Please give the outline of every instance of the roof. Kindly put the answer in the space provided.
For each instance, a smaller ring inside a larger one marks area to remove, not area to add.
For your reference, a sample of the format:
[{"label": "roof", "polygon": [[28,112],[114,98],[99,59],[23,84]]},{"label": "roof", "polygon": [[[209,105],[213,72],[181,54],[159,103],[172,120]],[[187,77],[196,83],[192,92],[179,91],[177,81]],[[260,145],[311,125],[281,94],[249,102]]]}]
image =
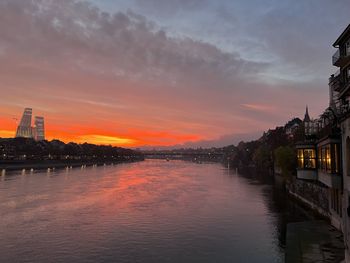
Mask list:
[{"label": "roof", "polygon": [[333,47],[335,47],[339,46],[340,43],[344,38],[345,37],[350,35],[350,23],[347,27],[338,38],[335,42],[334,41]]}]

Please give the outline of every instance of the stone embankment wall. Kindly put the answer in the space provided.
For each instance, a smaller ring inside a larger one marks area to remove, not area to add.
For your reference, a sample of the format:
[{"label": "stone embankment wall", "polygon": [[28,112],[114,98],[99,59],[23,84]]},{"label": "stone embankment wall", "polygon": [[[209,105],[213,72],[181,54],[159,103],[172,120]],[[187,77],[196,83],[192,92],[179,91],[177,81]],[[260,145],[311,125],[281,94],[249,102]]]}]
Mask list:
[{"label": "stone embankment wall", "polygon": [[287,189],[290,195],[291,195],[298,199],[315,210],[320,214],[324,216],[329,217],[330,213],[329,208],[329,198],[328,189],[319,185],[318,184],[301,180],[296,180],[291,183],[287,185]]}]

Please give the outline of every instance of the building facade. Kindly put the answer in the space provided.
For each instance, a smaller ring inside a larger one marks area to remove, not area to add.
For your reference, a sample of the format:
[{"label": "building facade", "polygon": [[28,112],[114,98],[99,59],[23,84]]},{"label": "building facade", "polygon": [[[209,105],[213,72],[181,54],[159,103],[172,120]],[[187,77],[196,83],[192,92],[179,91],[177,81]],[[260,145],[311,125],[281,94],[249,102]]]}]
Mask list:
[{"label": "building facade", "polygon": [[297,145],[298,153],[298,165],[297,178],[300,180],[306,180],[327,189],[328,197],[328,206],[327,213],[333,225],[344,233],[345,254],[346,262],[350,262],[350,108],[349,104],[350,98],[350,26],[349,24],[333,45],[337,50],[332,59],[332,64],[340,69],[329,78],[329,106],[317,121],[304,121],[305,129],[305,140]]},{"label": "building facade", "polygon": [[338,38],[333,45],[337,50],[332,59],[333,65],[339,68],[336,74],[332,75],[329,82],[330,90],[330,99],[334,110],[338,116],[341,130],[342,160],[343,171],[342,176],[342,188],[343,218],[343,229],[346,252],[346,262],[350,262],[350,109],[349,105],[350,95],[350,25],[349,25]]},{"label": "building facade", "polygon": [[45,118],[36,116],[35,119],[34,128],[32,125],[32,109],[30,108],[25,108],[25,109],[20,122],[17,128],[16,134],[15,138],[31,138],[36,140],[39,141],[45,140],[45,126],[44,119]]}]

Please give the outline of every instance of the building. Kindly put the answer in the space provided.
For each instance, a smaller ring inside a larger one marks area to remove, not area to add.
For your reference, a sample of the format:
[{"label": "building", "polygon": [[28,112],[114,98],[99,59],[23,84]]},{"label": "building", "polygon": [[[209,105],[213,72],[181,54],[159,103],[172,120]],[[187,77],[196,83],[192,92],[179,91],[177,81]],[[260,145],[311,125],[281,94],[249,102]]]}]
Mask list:
[{"label": "building", "polygon": [[39,141],[45,140],[45,128],[44,119],[45,118],[36,116],[35,119],[34,128],[32,125],[32,109],[27,107],[24,111],[23,115],[20,122],[16,132],[16,138],[31,138],[36,140]]},{"label": "building", "polygon": [[350,262],[350,109],[349,105],[350,97],[350,24],[338,38],[333,45],[337,50],[332,59],[332,64],[340,69],[329,78],[329,106],[324,112],[318,120],[311,120],[306,112],[304,123],[305,127],[305,140],[297,145],[298,153],[298,162],[297,179],[310,184],[311,181],[318,189],[324,190],[328,193],[326,214],[330,219],[332,224],[344,233],[345,253],[346,262]]},{"label": "building", "polygon": [[20,137],[25,138],[33,138],[33,130],[31,125],[32,121],[32,109],[30,108],[25,108],[24,112],[16,132],[16,138]]},{"label": "building", "polygon": [[333,45],[337,50],[332,59],[333,65],[339,68],[336,74],[332,75],[329,80],[330,96],[330,100],[332,104],[332,108],[336,115],[340,124],[342,152],[342,167],[343,165],[342,181],[343,185],[342,190],[343,218],[343,229],[346,252],[346,262],[350,262],[350,176],[350,111],[349,107],[350,93],[350,23],[348,26],[338,38]]},{"label": "building", "polygon": [[40,117],[36,116],[35,119],[35,123],[34,130],[35,132],[34,136],[35,140],[40,141],[46,140],[45,139],[45,130],[44,121],[44,117]]},{"label": "building", "polygon": [[324,208],[323,214],[327,215],[331,221],[332,225],[341,230],[342,228],[342,180],[342,169],[340,152],[341,146],[341,139],[339,125],[329,109],[327,109],[319,119],[311,120],[308,116],[308,109],[306,112],[304,121],[305,133],[305,137],[304,141],[297,144],[297,154],[298,162],[297,179],[307,181],[309,185],[313,182],[315,192],[323,192],[327,193],[327,198],[325,201],[329,203],[321,206]]}]

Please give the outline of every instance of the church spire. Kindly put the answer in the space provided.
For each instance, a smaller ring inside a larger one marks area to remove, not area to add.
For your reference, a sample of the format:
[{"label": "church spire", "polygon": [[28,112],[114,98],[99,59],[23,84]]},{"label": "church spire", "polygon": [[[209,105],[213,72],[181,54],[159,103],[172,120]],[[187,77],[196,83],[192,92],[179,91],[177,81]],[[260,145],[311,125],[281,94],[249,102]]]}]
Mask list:
[{"label": "church spire", "polygon": [[310,122],[311,119],[310,118],[308,110],[308,106],[306,106],[306,110],[304,120],[304,122]]}]

